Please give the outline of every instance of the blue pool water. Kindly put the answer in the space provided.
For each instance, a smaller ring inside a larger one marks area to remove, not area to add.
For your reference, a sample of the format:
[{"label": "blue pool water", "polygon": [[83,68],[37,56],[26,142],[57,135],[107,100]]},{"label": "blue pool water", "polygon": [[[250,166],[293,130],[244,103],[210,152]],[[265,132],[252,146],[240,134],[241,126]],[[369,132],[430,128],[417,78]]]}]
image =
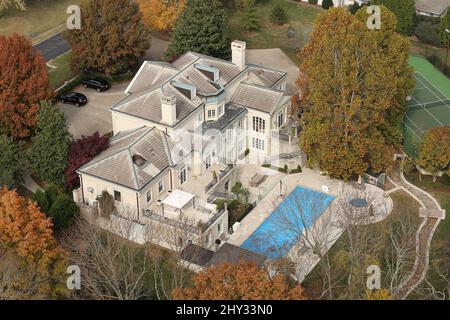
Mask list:
[{"label": "blue pool water", "polygon": [[279,206],[258,228],[241,246],[241,247],[266,256],[271,259],[283,258],[287,253],[298,240],[305,227],[309,228],[314,222],[329,206],[336,197],[298,186],[294,190]]}]

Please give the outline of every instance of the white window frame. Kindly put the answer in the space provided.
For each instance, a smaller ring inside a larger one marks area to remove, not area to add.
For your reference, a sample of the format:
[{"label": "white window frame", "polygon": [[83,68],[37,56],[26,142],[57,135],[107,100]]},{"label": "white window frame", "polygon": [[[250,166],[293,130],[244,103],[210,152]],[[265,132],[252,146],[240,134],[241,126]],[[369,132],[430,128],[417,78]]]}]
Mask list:
[{"label": "white window frame", "polygon": [[208,116],[208,119],[212,119],[216,118],[216,109],[209,109],[207,112]]},{"label": "white window frame", "polygon": [[[180,169],[180,184],[183,184],[187,182],[188,180],[188,168],[185,166]],[[183,179],[183,175],[184,177],[184,182]]]},{"label": "white window frame", "polygon": [[[277,114],[276,119],[276,124],[278,129],[282,127],[285,123],[285,118],[284,113],[282,110],[281,112]],[[281,120],[282,120],[280,125],[280,118],[281,116]]]},{"label": "white window frame", "polygon": [[264,119],[260,117],[254,116],[252,119],[252,127],[254,132],[263,133],[265,133],[265,119]]},{"label": "white window frame", "polygon": [[[146,197],[147,205],[151,204],[153,201],[153,197],[152,190],[150,190],[146,193]],[[148,199],[150,198],[150,200]],[[150,194],[150,197],[149,196]]]},{"label": "white window frame", "polygon": [[258,150],[265,151],[265,140],[253,137],[252,140],[252,146],[253,148]]},{"label": "white window frame", "polygon": [[164,193],[165,185],[164,180],[160,180],[158,183],[158,191],[160,195],[163,191]]}]

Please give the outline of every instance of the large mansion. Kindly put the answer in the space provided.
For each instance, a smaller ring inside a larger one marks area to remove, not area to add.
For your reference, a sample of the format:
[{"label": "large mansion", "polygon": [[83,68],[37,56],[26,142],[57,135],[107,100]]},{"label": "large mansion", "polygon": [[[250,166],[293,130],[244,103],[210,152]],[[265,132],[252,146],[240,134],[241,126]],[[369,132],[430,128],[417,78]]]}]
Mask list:
[{"label": "large mansion", "polygon": [[[166,246],[184,246],[188,243],[194,243],[206,248],[214,248],[217,243],[224,240],[228,232],[228,213],[226,207],[217,208],[215,200],[229,196],[231,189],[237,180],[236,168],[241,161],[258,165],[271,162],[291,144],[293,135],[289,123],[291,97],[286,91],[286,73],[246,63],[246,43],[236,40],[232,44],[232,62],[188,51],[172,63],[145,61],[126,90],[127,96],[111,108],[114,135],[111,139],[109,148],[78,170],[81,187],[74,192],[74,198],[81,207],[96,208],[103,192],[107,191],[114,199],[117,210],[109,219],[132,222],[134,226],[132,239],[138,242],[154,241]],[[151,235],[156,229],[161,229],[156,240]]]}]

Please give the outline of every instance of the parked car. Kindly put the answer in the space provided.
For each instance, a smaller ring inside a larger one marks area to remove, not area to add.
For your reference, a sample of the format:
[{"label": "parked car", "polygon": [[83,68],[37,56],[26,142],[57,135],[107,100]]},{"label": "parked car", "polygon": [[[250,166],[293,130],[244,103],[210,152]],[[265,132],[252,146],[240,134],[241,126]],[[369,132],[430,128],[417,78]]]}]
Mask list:
[{"label": "parked car", "polygon": [[75,107],[79,107],[85,105],[88,101],[87,97],[84,95],[80,93],[75,92],[71,92],[61,96],[59,99],[62,103],[67,104],[71,104],[77,106]]},{"label": "parked car", "polygon": [[110,85],[106,80],[98,78],[92,78],[94,79],[89,79],[82,82],[82,85],[86,88],[92,88],[97,90],[97,92],[100,92],[108,90],[110,87]]}]

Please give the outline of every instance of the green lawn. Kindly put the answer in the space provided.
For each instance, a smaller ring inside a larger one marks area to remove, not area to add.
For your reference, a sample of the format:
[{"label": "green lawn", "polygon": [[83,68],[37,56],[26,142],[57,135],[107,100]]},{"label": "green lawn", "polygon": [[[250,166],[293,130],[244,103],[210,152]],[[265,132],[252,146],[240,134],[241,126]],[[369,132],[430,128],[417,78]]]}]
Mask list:
[{"label": "green lawn", "polygon": [[0,18],[0,34],[7,35],[5,34],[20,33],[32,38],[64,23],[68,16],[66,12],[67,7],[75,4],[79,4],[82,0],[52,0],[48,1],[36,2],[28,7],[26,11],[15,11],[7,14]]},{"label": "green lawn", "polygon": [[447,240],[449,236],[450,232],[450,178],[446,175],[443,176],[437,179],[436,183],[434,183],[431,176],[426,176],[422,175],[422,179],[420,182],[419,176],[417,171],[409,173],[406,177],[409,181],[417,186],[433,195],[440,204],[442,208],[446,210],[446,219],[441,222],[438,227],[435,234],[433,239],[438,239]]},{"label": "green lawn", "polygon": [[[238,39],[246,42],[249,49],[281,48],[296,64],[300,63],[296,57],[296,52],[305,45],[313,28],[313,24],[316,17],[319,13],[323,11],[320,7],[313,6],[303,3],[297,3],[286,0],[266,0],[256,5],[256,11],[260,21],[260,27],[258,31],[247,32],[243,31],[241,24],[243,13],[240,9],[229,12],[230,26],[231,35],[232,39]],[[281,5],[286,11],[289,17],[289,22],[282,26],[274,25],[270,20],[270,15],[272,8],[277,4]],[[288,36],[289,28],[296,34],[290,38]]]},{"label": "green lawn", "polygon": [[56,67],[56,68],[49,71],[49,75],[50,83],[51,88],[55,89],[64,84],[64,81],[70,80],[73,76],[70,66],[71,52],[68,52],[63,55],[50,62],[50,64]]}]

